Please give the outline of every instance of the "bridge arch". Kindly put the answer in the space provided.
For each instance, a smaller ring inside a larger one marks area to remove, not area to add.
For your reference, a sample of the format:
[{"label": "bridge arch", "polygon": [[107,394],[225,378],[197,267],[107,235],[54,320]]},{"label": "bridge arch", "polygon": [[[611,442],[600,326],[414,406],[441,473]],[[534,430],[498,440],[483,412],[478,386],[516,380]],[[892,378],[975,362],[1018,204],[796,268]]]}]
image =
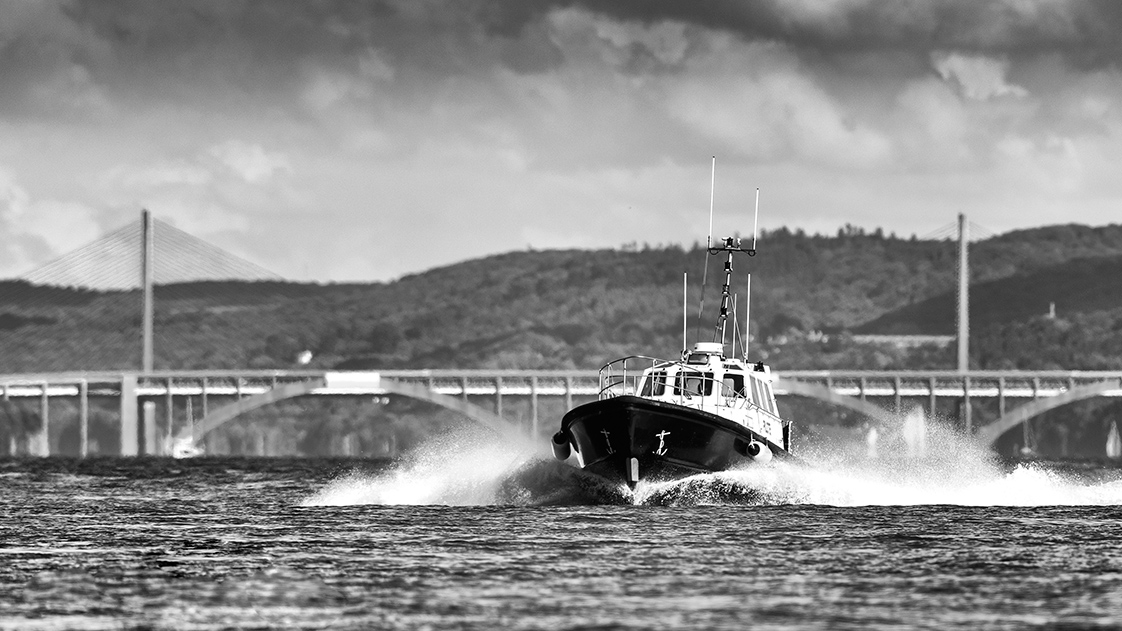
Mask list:
[{"label": "bridge arch", "polygon": [[[394,394],[428,402],[460,413],[472,420],[500,434],[506,434],[517,430],[516,425],[496,414],[482,407],[459,398],[435,392],[421,383],[405,382],[387,378],[381,378],[376,388],[362,392],[348,391],[347,394]],[[230,422],[245,413],[283,400],[316,393],[329,387],[324,377],[306,381],[279,385],[263,393],[241,399],[213,410],[204,417],[194,431],[193,446],[201,446],[204,438],[208,433]],[[179,435],[178,441],[192,441],[191,427]]]},{"label": "bridge arch", "polygon": [[897,422],[897,416],[891,412],[875,404],[847,395],[839,394],[825,386],[798,381],[779,378],[773,384],[777,394],[781,392],[786,395],[801,396],[820,400],[861,413],[881,423],[890,424]]},{"label": "bridge arch", "polygon": [[1076,402],[1102,395],[1108,392],[1119,390],[1120,385],[1119,380],[1110,380],[1069,389],[1058,395],[1034,400],[1033,402],[1017,407],[995,421],[978,429],[976,437],[986,445],[991,445],[1006,432],[1034,417],[1045,412]]}]

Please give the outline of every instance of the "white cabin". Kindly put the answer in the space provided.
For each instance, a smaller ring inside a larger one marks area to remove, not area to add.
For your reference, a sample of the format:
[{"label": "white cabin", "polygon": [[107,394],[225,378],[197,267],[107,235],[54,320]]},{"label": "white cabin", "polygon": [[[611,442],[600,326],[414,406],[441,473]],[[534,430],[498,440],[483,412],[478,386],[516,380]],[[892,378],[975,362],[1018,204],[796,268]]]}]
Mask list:
[{"label": "white cabin", "polygon": [[[602,395],[630,394],[657,401],[663,401],[708,412],[744,426],[784,449],[789,449],[790,430],[787,422],[779,417],[772,386],[773,378],[769,368],[761,362],[750,366],[738,359],[725,357],[723,343],[698,343],[677,362],[634,357],[616,361],[601,370]],[[626,362],[644,359],[652,362],[639,374],[627,375]],[[624,361],[623,379],[611,368]],[[628,388],[631,376],[638,382]],[[615,387],[623,385],[623,392]]]}]

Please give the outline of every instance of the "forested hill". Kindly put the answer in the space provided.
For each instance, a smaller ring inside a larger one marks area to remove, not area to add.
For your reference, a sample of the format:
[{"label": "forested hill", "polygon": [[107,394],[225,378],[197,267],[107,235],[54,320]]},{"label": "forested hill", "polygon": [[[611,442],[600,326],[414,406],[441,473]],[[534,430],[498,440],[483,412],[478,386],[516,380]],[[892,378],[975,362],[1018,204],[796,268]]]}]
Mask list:
[{"label": "forested hill", "polygon": [[[970,321],[972,326],[990,326],[1006,322],[1025,320],[1053,313],[1060,317],[1081,313],[1110,311],[1122,307],[1122,255],[1077,259],[1048,267],[1027,270],[1009,277],[973,283],[970,292]],[[958,291],[950,291],[905,306],[854,328],[853,333],[914,335],[954,335]]]},{"label": "forested hill", "polygon": [[[329,285],[264,282],[202,282],[156,288],[156,363],[158,368],[289,368],[303,351],[312,351],[311,366],[448,368],[461,367],[547,368],[596,367],[606,359],[623,354],[674,355],[681,346],[682,272],[689,272],[690,331],[693,336],[702,275],[709,276],[702,336],[708,335],[717,306],[723,260],[692,248],[632,246],[614,250],[519,251],[460,263],[384,283]],[[907,362],[940,362],[946,358],[871,354],[850,345],[844,332],[943,331],[952,320],[957,256],[955,242],[903,239],[846,226],[837,235],[817,236],[781,230],[761,235],[758,257],[738,259],[735,277],[743,283],[741,272],[753,271],[752,319],[759,350],[787,362],[784,367],[880,367]],[[1122,226],[1091,227],[1067,225],[1015,232],[972,244],[971,262],[977,318],[1020,319],[1044,312],[1049,300],[1038,288],[1054,288],[1061,314],[1110,313],[1122,307],[1117,270],[1122,263]],[[139,294],[64,290],[0,281],[0,372],[131,368],[139,364]],[[784,341],[815,330],[832,334],[833,343],[819,336],[797,348]]]}]

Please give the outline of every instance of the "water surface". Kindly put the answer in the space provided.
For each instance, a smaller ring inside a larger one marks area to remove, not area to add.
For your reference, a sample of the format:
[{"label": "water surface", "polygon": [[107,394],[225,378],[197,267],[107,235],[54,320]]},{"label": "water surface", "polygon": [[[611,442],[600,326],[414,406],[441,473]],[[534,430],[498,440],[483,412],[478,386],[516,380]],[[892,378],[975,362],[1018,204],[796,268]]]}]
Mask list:
[{"label": "water surface", "polygon": [[[765,470],[735,472],[640,488],[636,494],[594,488],[558,463],[486,451],[393,464],[353,461],[207,458],[191,461],[133,459],[0,461],[0,629],[335,629],[495,629],[994,628],[1122,626],[1122,478],[1113,470],[1059,471],[1044,467],[968,467],[940,475],[896,463],[879,469]],[[581,488],[558,493],[557,484]]]}]

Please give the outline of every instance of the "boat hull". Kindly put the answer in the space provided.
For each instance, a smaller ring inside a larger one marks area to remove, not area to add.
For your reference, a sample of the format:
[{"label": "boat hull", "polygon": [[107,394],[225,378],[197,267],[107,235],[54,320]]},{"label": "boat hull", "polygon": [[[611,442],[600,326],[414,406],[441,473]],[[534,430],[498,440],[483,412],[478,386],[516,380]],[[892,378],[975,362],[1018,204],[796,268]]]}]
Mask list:
[{"label": "boat hull", "polygon": [[575,407],[563,417],[561,432],[567,436],[584,469],[610,479],[624,482],[633,487],[641,480],[672,480],[699,473],[720,471],[746,464],[764,458],[753,458],[749,445],[756,443],[765,445],[776,458],[790,457],[788,452],[742,425],[697,409],[635,396],[618,396]]}]

